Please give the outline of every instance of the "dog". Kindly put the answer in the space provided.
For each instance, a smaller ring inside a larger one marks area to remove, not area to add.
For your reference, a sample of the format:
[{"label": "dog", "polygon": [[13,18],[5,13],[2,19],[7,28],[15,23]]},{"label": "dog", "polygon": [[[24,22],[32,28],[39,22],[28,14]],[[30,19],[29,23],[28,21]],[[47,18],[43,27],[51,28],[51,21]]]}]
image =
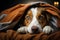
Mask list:
[{"label": "dog", "polygon": [[36,8],[31,8],[28,12],[26,16],[25,15],[24,24],[25,26],[18,28],[17,32],[19,32],[26,33],[24,32],[28,33],[26,32],[31,33],[36,33],[43,32],[47,34],[48,34],[55,31],[56,29],[57,31],[57,18],[53,16],[47,12],[46,12],[44,8],[38,7],[34,7]]},{"label": "dog", "polygon": [[46,12],[44,8],[40,7],[34,7],[36,8],[31,8],[28,12],[26,16],[25,15],[24,24],[25,26],[18,28],[17,32],[19,32],[26,33],[24,32],[28,33],[26,32],[31,33],[36,33],[43,32],[47,34],[48,34],[57,30],[57,18],[54,16],[53,16],[47,12]]}]

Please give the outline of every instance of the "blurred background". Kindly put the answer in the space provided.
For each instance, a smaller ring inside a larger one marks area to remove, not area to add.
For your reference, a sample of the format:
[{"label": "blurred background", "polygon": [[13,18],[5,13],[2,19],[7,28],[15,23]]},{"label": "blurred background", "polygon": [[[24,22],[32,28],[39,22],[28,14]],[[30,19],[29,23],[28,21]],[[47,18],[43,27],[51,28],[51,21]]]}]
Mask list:
[{"label": "blurred background", "polygon": [[56,7],[60,10],[60,0],[0,0],[0,12],[4,10],[13,6],[20,3],[25,3],[37,1],[44,1]]}]

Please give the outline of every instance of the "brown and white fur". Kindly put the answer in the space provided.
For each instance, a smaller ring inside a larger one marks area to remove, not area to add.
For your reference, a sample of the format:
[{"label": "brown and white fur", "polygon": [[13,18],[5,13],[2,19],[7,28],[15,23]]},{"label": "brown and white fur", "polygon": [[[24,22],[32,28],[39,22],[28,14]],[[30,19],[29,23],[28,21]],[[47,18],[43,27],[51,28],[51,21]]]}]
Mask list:
[{"label": "brown and white fur", "polygon": [[30,9],[25,17],[24,24],[26,26],[23,26],[19,28],[18,28],[17,32],[26,33],[24,32],[28,33],[26,32],[31,33],[36,33],[43,32],[47,34],[51,33],[52,32],[56,31],[57,27],[57,21],[56,17],[55,17],[47,12],[48,13],[44,12],[46,10],[44,8],[40,7],[34,7],[36,8],[32,8]]}]

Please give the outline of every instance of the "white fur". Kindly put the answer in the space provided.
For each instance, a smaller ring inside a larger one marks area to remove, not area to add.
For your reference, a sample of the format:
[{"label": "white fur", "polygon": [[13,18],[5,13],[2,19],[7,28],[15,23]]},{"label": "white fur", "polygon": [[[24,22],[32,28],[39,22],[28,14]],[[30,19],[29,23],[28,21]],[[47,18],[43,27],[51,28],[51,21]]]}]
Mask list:
[{"label": "white fur", "polygon": [[37,26],[41,32],[42,30],[41,25],[39,23],[36,17],[37,13],[37,8],[33,8],[31,9],[33,16],[31,23],[28,25],[28,31],[29,33],[33,33],[31,29],[33,26]]},{"label": "white fur", "polygon": [[20,28],[18,28],[17,32],[26,33],[27,33],[27,28],[28,27],[24,26]]},{"label": "white fur", "polygon": [[43,28],[43,32],[49,34],[49,33],[54,31],[54,29],[50,26],[46,26]]},{"label": "white fur", "polygon": [[52,20],[55,22],[52,22],[53,25],[57,27],[57,19],[53,17],[52,16]]}]

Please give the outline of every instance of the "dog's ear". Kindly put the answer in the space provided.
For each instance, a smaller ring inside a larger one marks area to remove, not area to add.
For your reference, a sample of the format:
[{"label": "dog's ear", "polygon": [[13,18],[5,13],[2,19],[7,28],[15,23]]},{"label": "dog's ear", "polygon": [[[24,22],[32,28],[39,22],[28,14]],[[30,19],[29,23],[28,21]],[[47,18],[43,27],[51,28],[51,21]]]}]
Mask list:
[{"label": "dog's ear", "polygon": [[[53,15],[50,17],[54,16],[52,17],[57,18],[57,25],[59,29],[60,27],[60,10],[53,6],[49,4],[40,4],[40,6],[45,7],[45,10],[51,15]],[[49,20],[48,14],[47,17]]]},{"label": "dog's ear", "polygon": [[53,17],[54,15],[56,19],[57,17],[57,28],[60,28],[60,11],[58,9],[54,8],[50,9],[47,9],[47,11],[53,15]]},{"label": "dog's ear", "polygon": [[59,20],[60,18],[60,10],[54,6],[53,6],[49,4],[44,4],[40,3],[42,4],[38,5],[44,8],[45,8],[46,11],[50,13],[50,14],[56,16]]},{"label": "dog's ear", "polygon": [[59,29],[60,27],[60,10],[55,7],[51,5],[46,4],[50,7],[48,7],[47,6],[46,11],[49,12],[50,15],[51,13],[52,17],[57,18],[57,25]]},{"label": "dog's ear", "polygon": [[47,9],[45,10],[51,14],[51,15],[56,16],[59,20],[60,18],[60,10],[55,7],[51,5],[46,4],[50,7],[45,8]]}]

